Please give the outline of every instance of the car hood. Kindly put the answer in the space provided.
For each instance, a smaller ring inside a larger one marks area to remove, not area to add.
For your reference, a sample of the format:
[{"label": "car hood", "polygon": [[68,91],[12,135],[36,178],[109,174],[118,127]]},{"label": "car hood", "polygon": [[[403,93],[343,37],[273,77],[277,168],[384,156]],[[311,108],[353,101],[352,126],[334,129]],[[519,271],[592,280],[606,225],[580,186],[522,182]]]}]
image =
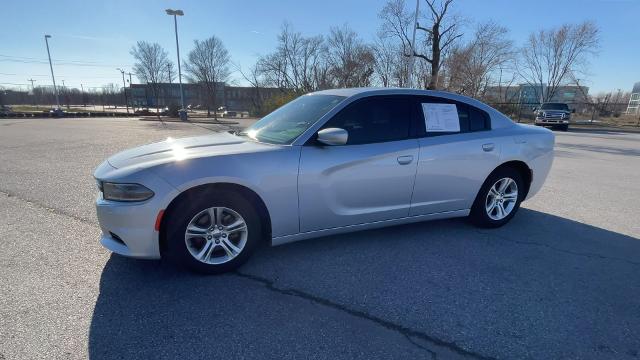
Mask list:
[{"label": "car hood", "polygon": [[112,156],[108,159],[108,163],[112,166],[118,169],[129,167],[143,167],[152,166],[175,161],[182,161],[195,158],[272,150],[280,146],[267,144],[250,141],[248,138],[236,136],[229,133],[217,133],[209,135],[177,139],[169,138],[163,141],[141,146],[123,151]]}]

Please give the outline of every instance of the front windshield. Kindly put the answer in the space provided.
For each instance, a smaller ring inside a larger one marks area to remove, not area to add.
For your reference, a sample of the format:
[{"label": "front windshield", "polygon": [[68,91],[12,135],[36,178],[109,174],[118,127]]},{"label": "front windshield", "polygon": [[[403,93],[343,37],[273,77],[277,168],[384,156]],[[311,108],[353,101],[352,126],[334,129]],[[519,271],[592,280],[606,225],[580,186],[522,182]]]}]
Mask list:
[{"label": "front windshield", "polygon": [[313,124],[345,98],[344,96],[328,95],[305,95],[297,98],[272,112],[245,130],[244,133],[251,138],[261,142],[277,144],[290,144]]},{"label": "front windshield", "polygon": [[560,110],[567,111],[569,110],[567,104],[561,103],[546,103],[541,106],[541,110]]}]

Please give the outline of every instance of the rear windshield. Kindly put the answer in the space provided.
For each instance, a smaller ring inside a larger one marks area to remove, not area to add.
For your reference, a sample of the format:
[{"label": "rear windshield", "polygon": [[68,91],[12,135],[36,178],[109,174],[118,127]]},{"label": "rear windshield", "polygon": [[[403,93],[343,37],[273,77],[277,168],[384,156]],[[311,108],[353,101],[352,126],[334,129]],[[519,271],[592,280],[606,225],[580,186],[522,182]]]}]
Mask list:
[{"label": "rear windshield", "polygon": [[567,111],[569,110],[567,104],[561,103],[545,103],[544,105],[543,103],[540,109],[543,110],[562,110]]}]

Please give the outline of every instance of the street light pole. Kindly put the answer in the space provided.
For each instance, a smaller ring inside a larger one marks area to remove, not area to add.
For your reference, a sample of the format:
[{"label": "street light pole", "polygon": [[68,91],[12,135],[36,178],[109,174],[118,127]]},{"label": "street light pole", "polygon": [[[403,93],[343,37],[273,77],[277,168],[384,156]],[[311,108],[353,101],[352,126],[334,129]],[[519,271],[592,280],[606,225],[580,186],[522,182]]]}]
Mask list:
[{"label": "street light pole", "polygon": [[87,108],[86,107],[86,104],[84,94],[84,90],[82,82],[80,85],[81,85],[81,98],[83,103],[83,107]]},{"label": "street light pole", "polygon": [[186,120],[186,112],[184,100],[184,96],[182,83],[181,76],[181,67],[179,49],[178,33],[177,26],[177,16],[183,16],[184,12],[181,10],[165,9],[166,13],[169,15],[173,15],[174,19],[174,25],[176,42],[177,56],[178,71],[180,88],[181,106],[182,107],[181,111],[184,116],[184,120]]},{"label": "street light pole", "polygon": [[409,87],[413,87],[413,72],[415,57],[414,55],[416,51],[415,45],[416,37],[416,32],[418,25],[419,4],[420,0],[416,0],[416,7],[414,21],[413,26],[413,30],[411,47],[410,62],[409,66],[408,79]]},{"label": "street light pole", "polygon": [[125,101],[126,110],[129,115],[128,100],[126,92],[125,73],[125,71],[119,68],[116,69],[121,72],[122,76],[123,85],[123,89]]},{"label": "street light pole", "polygon": [[57,109],[60,109],[60,104],[57,90],[55,80],[52,64],[49,47],[48,42],[48,38],[51,38],[51,35],[44,35],[45,39],[48,56],[50,67],[52,78],[55,96],[56,97],[56,101]]}]

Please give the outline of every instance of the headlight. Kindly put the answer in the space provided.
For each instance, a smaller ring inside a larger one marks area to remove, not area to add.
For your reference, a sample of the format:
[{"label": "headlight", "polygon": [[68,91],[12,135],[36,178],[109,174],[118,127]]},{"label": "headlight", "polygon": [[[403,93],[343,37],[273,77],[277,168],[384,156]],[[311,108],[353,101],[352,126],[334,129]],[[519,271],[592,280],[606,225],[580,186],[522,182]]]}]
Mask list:
[{"label": "headlight", "polygon": [[142,185],[133,183],[120,183],[100,182],[102,186],[103,197],[105,200],[131,202],[136,201],[143,201],[149,199],[154,196],[154,192]]}]

